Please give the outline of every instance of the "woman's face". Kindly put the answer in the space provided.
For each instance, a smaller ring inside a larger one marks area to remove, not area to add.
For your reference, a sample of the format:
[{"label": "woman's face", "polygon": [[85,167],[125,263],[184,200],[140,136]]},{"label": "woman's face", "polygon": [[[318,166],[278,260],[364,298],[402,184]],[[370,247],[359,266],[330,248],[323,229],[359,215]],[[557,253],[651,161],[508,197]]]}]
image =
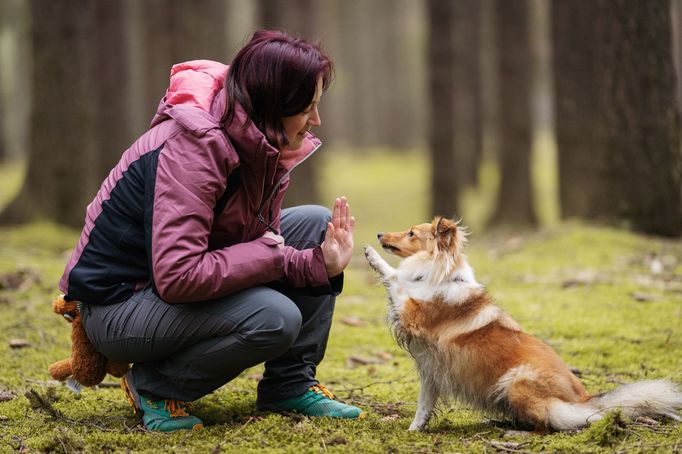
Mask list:
[{"label": "woman's face", "polygon": [[282,121],[289,143],[284,148],[288,150],[296,150],[300,148],[306,133],[313,126],[317,126],[321,125],[321,121],[318,110],[318,107],[322,93],[322,76],[317,79],[316,91],[311,104],[301,113],[291,116],[283,117]]}]

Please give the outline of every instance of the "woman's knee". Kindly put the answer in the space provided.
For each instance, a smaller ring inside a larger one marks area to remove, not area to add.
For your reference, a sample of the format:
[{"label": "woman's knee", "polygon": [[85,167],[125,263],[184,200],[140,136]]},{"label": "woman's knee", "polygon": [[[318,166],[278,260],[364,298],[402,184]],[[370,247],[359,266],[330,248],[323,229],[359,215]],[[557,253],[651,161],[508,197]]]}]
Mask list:
[{"label": "woman's knee", "polygon": [[250,341],[257,343],[264,347],[281,349],[283,351],[290,347],[298,336],[302,322],[302,316],[299,309],[290,299],[283,295],[279,294],[280,296],[272,301],[272,303],[262,308],[246,333]]}]

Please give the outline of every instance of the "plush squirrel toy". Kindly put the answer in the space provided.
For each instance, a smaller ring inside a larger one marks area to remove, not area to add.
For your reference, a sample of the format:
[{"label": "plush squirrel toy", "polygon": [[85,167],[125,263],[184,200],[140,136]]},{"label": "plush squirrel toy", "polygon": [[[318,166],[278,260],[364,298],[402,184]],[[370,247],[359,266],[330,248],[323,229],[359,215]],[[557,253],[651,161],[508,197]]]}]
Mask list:
[{"label": "plush squirrel toy", "polygon": [[129,370],[129,364],[109,360],[95,349],[88,338],[84,328],[81,323],[81,318],[76,301],[66,301],[63,294],[53,300],[53,308],[54,312],[61,315],[72,324],[72,349],[70,357],[51,364],[48,368],[50,374],[55,380],[64,381],[70,378],[84,386],[93,386],[99,384],[108,373],[116,377],[122,377]]}]

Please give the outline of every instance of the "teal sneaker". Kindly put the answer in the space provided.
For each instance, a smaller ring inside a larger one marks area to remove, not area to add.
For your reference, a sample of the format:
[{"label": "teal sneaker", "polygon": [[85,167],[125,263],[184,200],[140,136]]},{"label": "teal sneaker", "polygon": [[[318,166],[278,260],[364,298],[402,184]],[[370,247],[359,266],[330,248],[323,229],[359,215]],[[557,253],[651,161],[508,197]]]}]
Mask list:
[{"label": "teal sneaker", "polygon": [[302,395],[273,403],[259,406],[259,410],[267,410],[277,412],[293,412],[313,417],[327,417],[353,419],[363,419],[366,415],[360,408],[342,403],[336,400],[334,395],[324,386],[318,384],[311,387]]},{"label": "teal sneaker", "polygon": [[164,432],[173,432],[179,430],[196,430],[204,428],[203,423],[199,418],[192,416],[187,413],[187,403],[180,401],[171,399],[153,400],[142,394],[138,394],[134,387],[129,376],[130,372],[121,379],[121,387],[123,390],[126,398],[134,409],[136,416],[142,414],[142,418],[144,426],[148,430]]}]

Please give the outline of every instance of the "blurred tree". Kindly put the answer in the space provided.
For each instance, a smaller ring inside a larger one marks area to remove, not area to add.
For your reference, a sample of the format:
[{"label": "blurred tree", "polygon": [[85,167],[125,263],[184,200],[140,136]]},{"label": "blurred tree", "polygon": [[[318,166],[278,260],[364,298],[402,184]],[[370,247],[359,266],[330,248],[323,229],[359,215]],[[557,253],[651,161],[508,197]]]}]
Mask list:
[{"label": "blurred tree", "polygon": [[597,26],[596,57],[600,70],[597,78],[599,93],[599,112],[603,115],[598,132],[598,141],[603,144],[609,166],[603,177],[608,180],[609,190],[592,194],[592,200],[599,206],[607,206],[609,201],[612,208],[604,215],[625,219],[634,229],[645,233],[672,236],[682,234],[682,152],[680,148],[680,120],[676,105],[675,73],[672,59],[670,0],[598,0],[598,12],[593,20]]},{"label": "blurred tree", "polygon": [[130,110],[128,94],[130,81],[127,71],[127,34],[124,25],[126,3],[119,0],[96,0],[94,4],[94,25],[90,42],[92,46],[91,71],[94,88],[94,123],[96,142],[97,166],[92,170],[96,175],[98,181],[103,180],[118,161],[122,153],[133,140],[127,117]]},{"label": "blurred tree", "polygon": [[682,233],[682,152],[680,148],[680,128],[671,45],[670,0],[653,0],[646,2],[634,0],[603,0],[577,5],[569,0],[555,0],[553,15],[555,54],[555,76],[557,100],[557,137],[560,161],[560,188],[563,215],[619,223],[624,221],[636,230],[647,233],[673,236]]},{"label": "blurred tree", "polygon": [[143,61],[136,64],[142,64],[146,67],[144,90],[146,94],[145,110],[149,113],[146,118],[151,119],[168,86],[170,70],[173,64],[196,59],[211,59],[227,63],[227,37],[225,25],[226,5],[225,0],[204,0],[197,2],[182,0],[145,0],[142,4],[141,18],[143,25],[144,52],[142,54]]},{"label": "blurred tree", "polygon": [[[318,35],[320,31],[316,25],[319,24],[318,3],[313,0],[260,0],[260,20],[264,28],[281,28],[293,34],[314,42],[318,40]],[[285,200],[285,206],[293,206],[307,204],[324,203],[329,201],[321,201],[318,180],[318,166],[319,160],[316,155],[306,160],[294,169]]]},{"label": "blurred tree", "polygon": [[435,215],[455,216],[458,212],[458,198],[456,178],[456,165],[454,153],[454,139],[452,131],[452,121],[454,113],[453,83],[454,79],[453,62],[453,37],[452,32],[453,10],[453,2],[449,0],[428,0],[428,19],[429,27],[427,64],[429,71],[429,99],[430,103],[429,146],[431,157],[431,213]]},{"label": "blurred tree", "polygon": [[598,11],[596,2],[576,2],[572,0],[554,0],[551,7],[556,120],[556,137],[559,154],[559,194],[562,217],[567,218],[575,217],[592,219],[611,209],[609,197],[601,199],[606,206],[599,206],[593,196],[608,190],[604,188],[605,180],[599,177],[609,165],[604,153],[603,146],[597,141],[596,130],[599,120],[596,103],[599,94],[596,81],[599,66],[595,54],[595,18]]},{"label": "blurred tree", "polygon": [[500,120],[499,157],[501,177],[499,194],[496,211],[493,217],[493,224],[536,225],[537,219],[533,205],[532,188],[530,174],[530,161],[532,141],[532,132],[529,82],[530,78],[531,58],[530,37],[528,25],[529,6],[526,0],[495,0],[495,11],[498,41],[500,96]]},{"label": "blurred tree", "polygon": [[32,43],[34,66],[32,81],[34,103],[31,119],[31,135],[27,176],[20,192],[0,216],[2,222],[22,222],[37,219],[50,219],[76,226],[82,224],[84,208],[91,198],[98,183],[93,171],[95,161],[92,132],[93,116],[89,99],[90,89],[88,40],[92,24],[93,2],[86,0],[65,0],[57,2],[50,0],[31,0],[30,5],[32,24]]},{"label": "blurred tree", "polygon": [[481,5],[479,0],[457,0],[453,6],[454,54],[453,58],[454,72],[454,113],[453,117],[456,182],[459,194],[468,186],[473,186],[477,184],[477,174],[478,166],[482,157],[482,106],[480,80],[481,76],[480,71]]},{"label": "blurred tree", "polygon": [[4,131],[4,110],[0,108],[0,161],[2,161],[6,159],[6,141]]}]

